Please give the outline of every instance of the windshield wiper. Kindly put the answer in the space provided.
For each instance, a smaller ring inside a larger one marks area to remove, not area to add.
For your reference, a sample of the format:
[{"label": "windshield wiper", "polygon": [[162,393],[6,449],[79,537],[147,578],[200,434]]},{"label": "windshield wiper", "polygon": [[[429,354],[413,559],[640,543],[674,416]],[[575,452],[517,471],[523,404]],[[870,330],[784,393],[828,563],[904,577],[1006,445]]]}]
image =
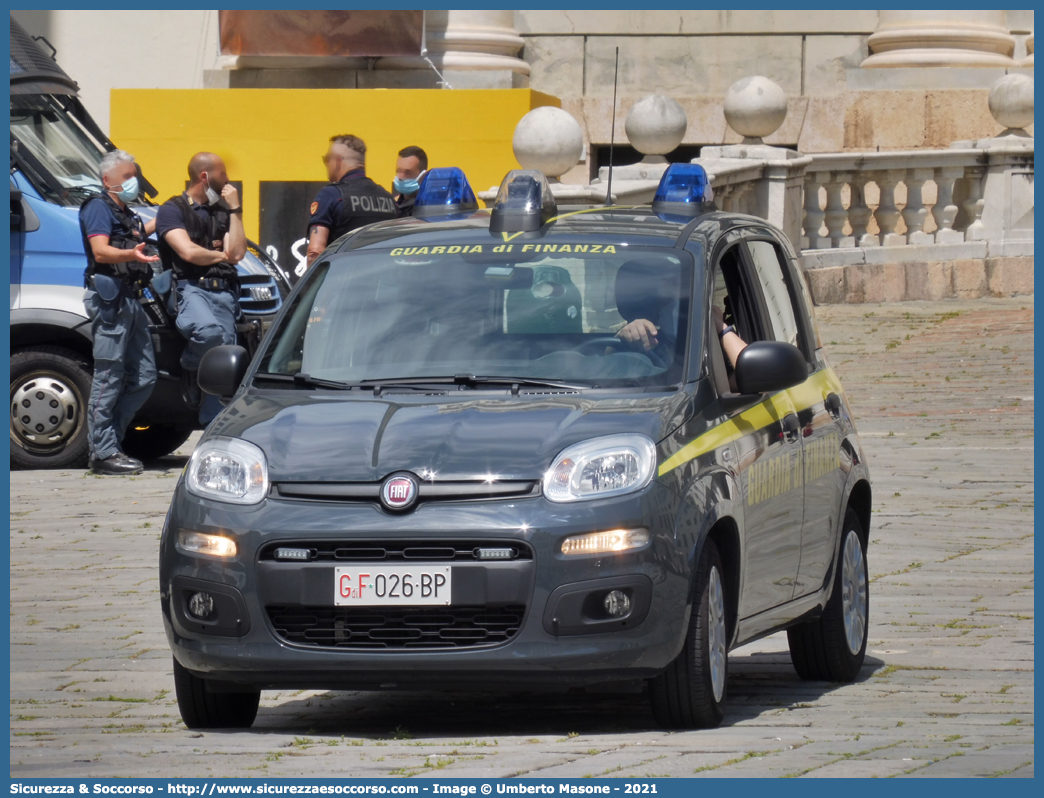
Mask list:
[{"label": "windshield wiper", "polygon": [[[505,376],[462,376],[457,379],[464,379],[470,384],[501,384],[515,386],[525,386],[557,388],[571,390],[582,390],[592,386],[586,385],[574,384],[556,380],[536,378]],[[517,389],[512,391],[517,393]]]},{"label": "windshield wiper", "polygon": [[571,384],[555,380],[523,377],[458,374],[453,376],[436,376],[361,380],[361,385],[372,386],[377,394],[385,387],[411,387],[435,384],[450,384],[474,387],[481,385],[506,385],[511,386],[513,394],[517,394],[519,386],[529,386],[558,388],[572,390],[581,390],[592,386]]},{"label": "windshield wiper", "polygon": [[361,384],[316,378],[301,372],[292,375],[268,372],[255,372],[254,379],[292,383],[296,386],[303,387],[316,387],[340,390],[349,390],[362,387]]}]

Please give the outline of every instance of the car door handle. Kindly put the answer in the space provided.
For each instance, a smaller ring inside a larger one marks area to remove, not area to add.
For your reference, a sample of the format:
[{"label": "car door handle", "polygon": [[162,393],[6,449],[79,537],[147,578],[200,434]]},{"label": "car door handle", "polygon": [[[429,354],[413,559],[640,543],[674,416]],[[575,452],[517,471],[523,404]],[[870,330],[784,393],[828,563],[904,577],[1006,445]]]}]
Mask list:
[{"label": "car door handle", "polygon": [[783,417],[781,423],[783,431],[783,436],[788,442],[792,442],[798,440],[800,432],[800,422],[796,413],[789,413]]}]

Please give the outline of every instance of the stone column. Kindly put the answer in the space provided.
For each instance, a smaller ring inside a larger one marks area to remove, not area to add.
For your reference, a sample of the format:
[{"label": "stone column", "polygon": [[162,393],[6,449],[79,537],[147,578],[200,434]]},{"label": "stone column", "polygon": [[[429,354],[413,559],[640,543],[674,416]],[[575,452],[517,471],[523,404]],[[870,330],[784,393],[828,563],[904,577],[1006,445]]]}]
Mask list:
[{"label": "stone column", "polygon": [[878,29],[867,39],[871,54],[860,66],[867,68],[925,67],[1012,67],[1017,65],[1013,58],[1015,40],[1008,30],[1006,11],[940,10],[880,10]]},{"label": "stone column", "polygon": [[[425,11],[425,41],[427,56],[452,88],[515,88],[528,86],[529,64],[518,57],[525,43],[514,27],[514,10],[453,10],[438,9]],[[422,56],[380,58],[375,65],[375,70],[409,72],[399,82],[418,85],[438,79],[431,67]]]}]

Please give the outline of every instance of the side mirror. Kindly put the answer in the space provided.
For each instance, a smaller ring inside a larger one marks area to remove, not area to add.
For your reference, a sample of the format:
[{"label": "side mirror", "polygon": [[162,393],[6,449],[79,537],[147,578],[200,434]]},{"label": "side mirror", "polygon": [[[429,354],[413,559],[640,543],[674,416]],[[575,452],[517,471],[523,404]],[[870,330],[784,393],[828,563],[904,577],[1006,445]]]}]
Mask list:
[{"label": "side mirror", "polygon": [[22,211],[22,192],[11,186],[10,193],[10,203],[11,225],[10,229],[13,231],[21,231],[24,225],[24,217]]},{"label": "side mirror", "polygon": [[772,393],[786,389],[802,383],[808,378],[808,367],[806,359],[798,348],[788,343],[769,341],[751,343],[741,351],[737,359],[735,371],[736,386],[741,395]]},{"label": "side mirror", "polygon": [[246,349],[237,345],[222,345],[209,350],[203,357],[200,363],[197,380],[200,389],[205,393],[215,395],[227,401],[235,394],[245,375],[249,365],[250,359]]}]

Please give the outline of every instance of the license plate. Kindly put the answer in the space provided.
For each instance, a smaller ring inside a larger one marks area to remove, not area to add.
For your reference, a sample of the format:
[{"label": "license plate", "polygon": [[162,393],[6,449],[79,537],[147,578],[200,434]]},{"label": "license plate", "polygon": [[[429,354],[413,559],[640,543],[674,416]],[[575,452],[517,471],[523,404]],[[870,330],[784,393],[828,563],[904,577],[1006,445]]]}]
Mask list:
[{"label": "license plate", "polygon": [[451,566],[391,566],[371,565],[367,566],[344,566],[335,568],[334,606],[450,605],[451,601]]}]

